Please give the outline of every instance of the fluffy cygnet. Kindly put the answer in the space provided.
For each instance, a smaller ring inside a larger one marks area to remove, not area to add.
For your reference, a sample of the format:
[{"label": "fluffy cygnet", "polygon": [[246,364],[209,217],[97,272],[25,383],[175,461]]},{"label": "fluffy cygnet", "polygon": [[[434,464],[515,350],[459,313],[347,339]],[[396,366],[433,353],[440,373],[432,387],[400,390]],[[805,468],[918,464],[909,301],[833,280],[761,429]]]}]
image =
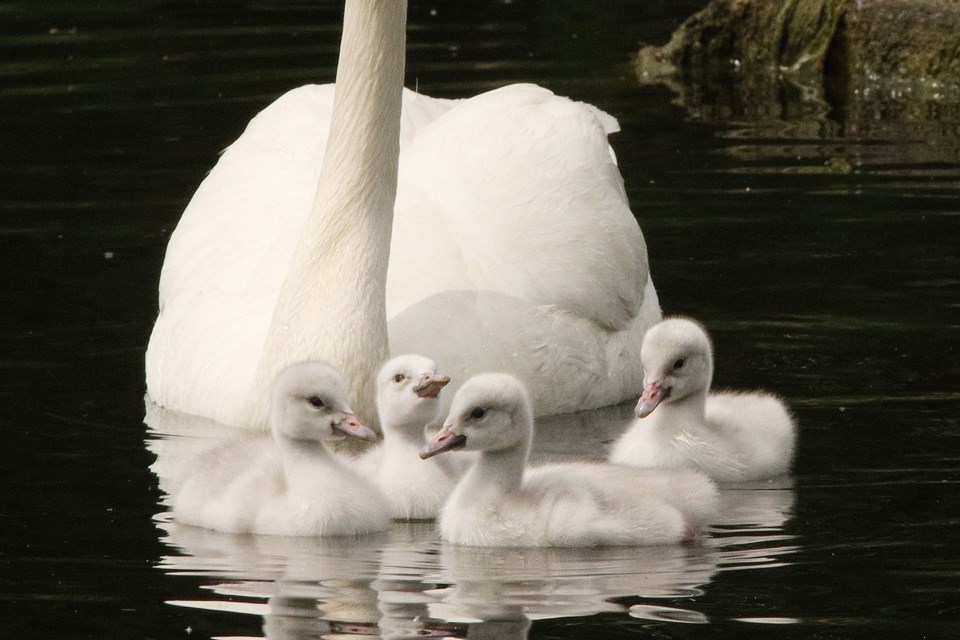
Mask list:
[{"label": "fluffy cygnet", "polygon": [[436,372],[436,364],[430,359],[416,355],[403,355],[390,360],[380,370],[377,377],[377,404],[383,435],[383,444],[360,457],[356,462],[358,470],[377,484],[389,502],[393,519],[433,520],[470,462],[453,456],[421,462],[418,455],[425,442],[424,428],[439,421],[439,392],[450,380]]},{"label": "fluffy cygnet", "polygon": [[186,477],[174,498],[173,511],[178,522],[227,532],[301,536],[353,535],[385,530],[390,526],[389,506],[379,491],[371,482],[352,470],[327,449],[327,443],[349,437],[373,441],[377,435],[357,418],[347,404],[347,389],[342,377],[326,364],[315,362],[291,365],[278,375],[273,388],[270,421],[273,435],[227,445],[204,454]]},{"label": "fluffy cygnet", "polygon": [[528,392],[516,378],[506,374],[481,374],[468,380],[454,397],[451,410],[441,430],[426,445],[420,457],[428,458],[442,452],[458,449],[479,451],[481,455],[454,490],[438,518],[441,537],[457,545],[518,547],[623,545],[677,543],[693,536],[697,528],[716,516],[719,494],[711,481],[696,471],[652,472],[599,463],[559,463],[525,469],[533,433],[533,416]]},{"label": "fluffy cygnet", "polygon": [[789,472],[795,449],[795,423],[783,402],[775,396],[765,393],[709,393],[713,372],[712,347],[706,331],[697,322],[683,318],[669,318],[651,328],[644,338],[641,356],[645,371],[644,390],[635,410],[637,419],[629,430],[613,445],[609,460],[614,463],[649,468],[685,468],[698,469],[717,481],[741,481],[773,477]]}]

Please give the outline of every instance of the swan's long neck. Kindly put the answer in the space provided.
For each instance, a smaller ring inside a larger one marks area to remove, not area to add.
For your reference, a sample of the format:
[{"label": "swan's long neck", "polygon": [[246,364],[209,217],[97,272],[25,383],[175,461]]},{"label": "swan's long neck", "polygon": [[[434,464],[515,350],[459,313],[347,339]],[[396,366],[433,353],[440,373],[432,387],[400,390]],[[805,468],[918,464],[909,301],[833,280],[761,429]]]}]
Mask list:
[{"label": "swan's long neck", "polygon": [[296,361],[326,360],[349,381],[351,407],[368,422],[376,421],[374,379],[377,368],[388,355],[385,290],[397,177],[401,101],[404,69],[406,0],[347,0],[330,132],[314,202],[282,286],[262,354],[252,397],[252,415],[265,424],[270,383],[281,368]]}]

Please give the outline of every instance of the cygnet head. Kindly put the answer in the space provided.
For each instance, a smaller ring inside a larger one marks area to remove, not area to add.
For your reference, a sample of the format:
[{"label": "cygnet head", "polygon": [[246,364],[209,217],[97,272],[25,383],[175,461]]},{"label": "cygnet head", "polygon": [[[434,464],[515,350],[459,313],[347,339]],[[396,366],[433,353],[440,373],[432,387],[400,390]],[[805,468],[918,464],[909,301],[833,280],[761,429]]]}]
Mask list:
[{"label": "cygnet head", "polygon": [[488,373],[475,376],[464,383],[453,398],[450,412],[442,428],[427,444],[419,455],[425,459],[442,452],[459,449],[478,451],[496,451],[521,446],[527,451],[532,438],[533,422],[532,404],[528,392],[522,383],[511,375],[500,373]]},{"label": "cygnet head", "polygon": [[677,317],[664,320],[648,330],[642,344],[641,358],[644,370],[644,390],[635,410],[636,416],[641,418],[650,414],[662,401],[673,402],[698,393],[706,393],[710,387],[713,369],[711,344],[708,335],[700,324],[690,319]]},{"label": "cygnet head", "polygon": [[309,362],[287,366],[276,378],[273,389],[271,411],[271,427],[274,435],[296,440],[333,441],[349,437],[370,441],[376,441],[377,435],[354,415],[348,404],[346,383],[340,374],[327,364],[320,362]]},{"label": "cygnet head", "polygon": [[421,435],[424,426],[436,420],[440,409],[439,394],[442,388],[450,381],[450,377],[439,375],[436,371],[436,363],[428,358],[413,354],[399,356],[388,361],[380,370],[377,376],[377,404],[381,424],[384,429],[398,429]]}]

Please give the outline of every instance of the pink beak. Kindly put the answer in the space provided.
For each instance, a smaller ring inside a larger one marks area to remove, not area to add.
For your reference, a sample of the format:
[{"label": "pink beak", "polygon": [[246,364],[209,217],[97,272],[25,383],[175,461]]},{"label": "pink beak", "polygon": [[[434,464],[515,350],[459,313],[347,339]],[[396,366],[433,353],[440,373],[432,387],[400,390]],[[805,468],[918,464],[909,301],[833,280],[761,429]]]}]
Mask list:
[{"label": "pink beak", "polygon": [[466,442],[466,437],[463,435],[458,435],[453,433],[448,426],[443,426],[423,448],[420,452],[420,457],[425,460],[440,453],[457,449],[462,448]]},{"label": "pink beak", "polygon": [[378,438],[376,433],[364,424],[356,415],[348,413],[342,413],[340,422],[333,422],[332,427],[335,431],[339,432],[347,436],[370,442],[376,442]]},{"label": "pink beak", "polygon": [[635,408],[635,416],[638,418],[644,418],[654,411],[661,401],[670,396],[670,387],[664,388],[655,383],[651,383],[646,386]]},{"label": "pink beak", "polygon": [[432,371],[424,373],[419,381],[413,388],[414,393],[421,398],[434,398],[438,396],[442,388],[450,382],[450,378],[446,376],[441,376]]}]

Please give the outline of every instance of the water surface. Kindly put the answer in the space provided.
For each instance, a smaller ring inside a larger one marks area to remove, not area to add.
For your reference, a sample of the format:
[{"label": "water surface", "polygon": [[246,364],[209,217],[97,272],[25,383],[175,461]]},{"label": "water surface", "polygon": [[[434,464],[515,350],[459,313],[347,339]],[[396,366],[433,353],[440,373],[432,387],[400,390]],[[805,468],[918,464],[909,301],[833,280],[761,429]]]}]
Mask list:
[{"label": "water surface", "polygon": [[[164,451],[195,448],[198,437],[148,433],[143,424],[143,353],[156,311],[156,284],[168,235],[200,179],[253,114],[290,87],[333,79],[340,3],[139,1],[84,3],[44,1],[0,4],[0,425],[5,435],[0,498],[0,596],[6,606],[0,628],[4,637],[414,637],[422,634],[497,638],[674,637],[955,637],[960,629],[960,454],[958,362],[958,109],[945,98],[918,110],[885,108],[856,132],[840,127],[828,111],[784,109],[780,114],[689,104],[666,87],[640,87],[628,62],[640,41],[661,42],[700,2],[535,3],[524,0],[411,4],[407,84],[433,96],[460,97],[515,81],[531,81],[604,108],[619,119],[623,130],[612,139],[635,211],[647,238],[653,274],[665,312],[694,314],[712,329],[719,387],[774,389],[792,403],[802,428],[793,481],[727,490],[725,520],[695,546],[660,549],[481,551],[445,547],[427,525],[398,525],[387,534],[348,542],[237,537],[176,527],[166,514]],[[540,457],[599,456],[628,418],[624,408],[559,418],[542,426],[537,446]]]}]

